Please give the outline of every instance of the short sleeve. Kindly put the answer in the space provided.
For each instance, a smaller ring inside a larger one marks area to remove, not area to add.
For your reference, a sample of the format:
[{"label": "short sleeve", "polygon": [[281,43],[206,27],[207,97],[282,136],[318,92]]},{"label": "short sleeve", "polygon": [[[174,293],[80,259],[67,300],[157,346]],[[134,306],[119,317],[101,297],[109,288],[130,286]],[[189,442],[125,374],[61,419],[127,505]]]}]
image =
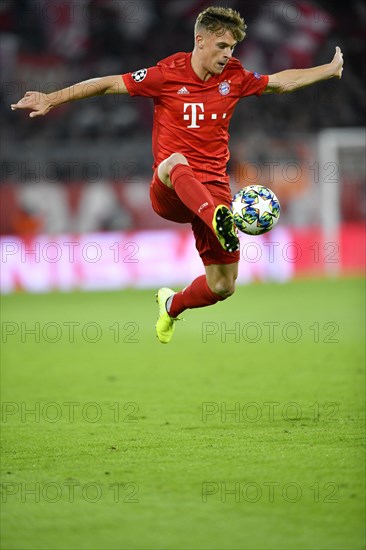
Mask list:
[{"label": "short sleeve", "polygon": [[244,69],[243,68],[242,83],[240,96],[243,97],[254,95],[260,96],[264,91],[267,87],[269,78],[268,75],[262,75],[256,72],[251,72]]},{"label": "short sleeve", "polygon": [[165,80],[161,66],[153,66],[155,67],[139,69],[136,72],[121,74],[128,91],[131,96],[158,97],[161,93],[162,87]]}]

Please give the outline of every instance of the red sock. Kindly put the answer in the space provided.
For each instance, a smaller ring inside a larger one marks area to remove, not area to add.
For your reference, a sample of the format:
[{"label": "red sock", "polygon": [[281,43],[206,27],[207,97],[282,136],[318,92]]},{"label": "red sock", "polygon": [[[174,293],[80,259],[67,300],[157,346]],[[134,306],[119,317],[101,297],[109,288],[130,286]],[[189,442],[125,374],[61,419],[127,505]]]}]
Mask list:
[{"label": "red sock", "polygon": [[195,178],[192,168],[188,165],[180,164],[176,164],[170,172],[169,176],[176,193],[183,203],[194,213],[198,216],[212,229],[212,221],[214,213],[216,207],[211,195],[204,185]]},{"label": "red sock", "polygon": [[175,318],[186,309],[190,309],[208,306],[225,299],[222,296],[211,291],[207,284],[206,276],[202,275],[194,280],[189,286],[174,295],[168,312],[171,317]]}]

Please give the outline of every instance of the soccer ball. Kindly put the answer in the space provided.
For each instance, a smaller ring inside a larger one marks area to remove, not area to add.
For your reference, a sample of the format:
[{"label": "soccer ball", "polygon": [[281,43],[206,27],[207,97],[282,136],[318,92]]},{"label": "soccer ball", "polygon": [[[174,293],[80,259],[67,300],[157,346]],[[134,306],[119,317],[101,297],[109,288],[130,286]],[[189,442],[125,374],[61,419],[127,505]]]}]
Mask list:
[{"label": "soccer ball", "polygon": [[241,231],[247,234],[254,235],[259,235],[269,231],[277,224],[280,216],[280,204],[275,194],[269,189],[263,186],[256,185],[252,185],[244,188],[237,192],[233,198],[231,205],[235,225]]}]

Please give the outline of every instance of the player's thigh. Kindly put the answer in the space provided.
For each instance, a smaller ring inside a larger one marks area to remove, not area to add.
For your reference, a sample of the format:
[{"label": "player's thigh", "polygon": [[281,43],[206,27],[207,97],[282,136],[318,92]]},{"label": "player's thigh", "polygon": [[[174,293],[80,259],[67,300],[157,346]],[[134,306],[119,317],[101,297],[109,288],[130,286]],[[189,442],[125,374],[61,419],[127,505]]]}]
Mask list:
[{"label": "player's thigh", "polygon": [[195,240],[196,247],[198,252],[205,267],[213,265],[228,265],[238,263],[240,259],[240,251],[231,252],[231,253],[223,249],[212,228],[208,227],[197,215],[192,222],[192,228]]}]

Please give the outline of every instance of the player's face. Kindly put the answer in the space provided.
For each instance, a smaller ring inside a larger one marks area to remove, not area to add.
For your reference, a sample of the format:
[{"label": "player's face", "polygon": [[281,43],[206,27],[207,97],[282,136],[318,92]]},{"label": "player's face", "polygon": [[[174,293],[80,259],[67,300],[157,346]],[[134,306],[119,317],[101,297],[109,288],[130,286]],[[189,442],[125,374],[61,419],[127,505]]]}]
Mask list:
[{"label": "player's face", "polygon": [[216,34],[208,32],[203,33],[200,42],[202,62],[206,70],[213,74],[220,74],[224,69],[227,63],[232,56],[235,47],[237,43],[230,32],[226,31],[225,33],[219,36]]}]

